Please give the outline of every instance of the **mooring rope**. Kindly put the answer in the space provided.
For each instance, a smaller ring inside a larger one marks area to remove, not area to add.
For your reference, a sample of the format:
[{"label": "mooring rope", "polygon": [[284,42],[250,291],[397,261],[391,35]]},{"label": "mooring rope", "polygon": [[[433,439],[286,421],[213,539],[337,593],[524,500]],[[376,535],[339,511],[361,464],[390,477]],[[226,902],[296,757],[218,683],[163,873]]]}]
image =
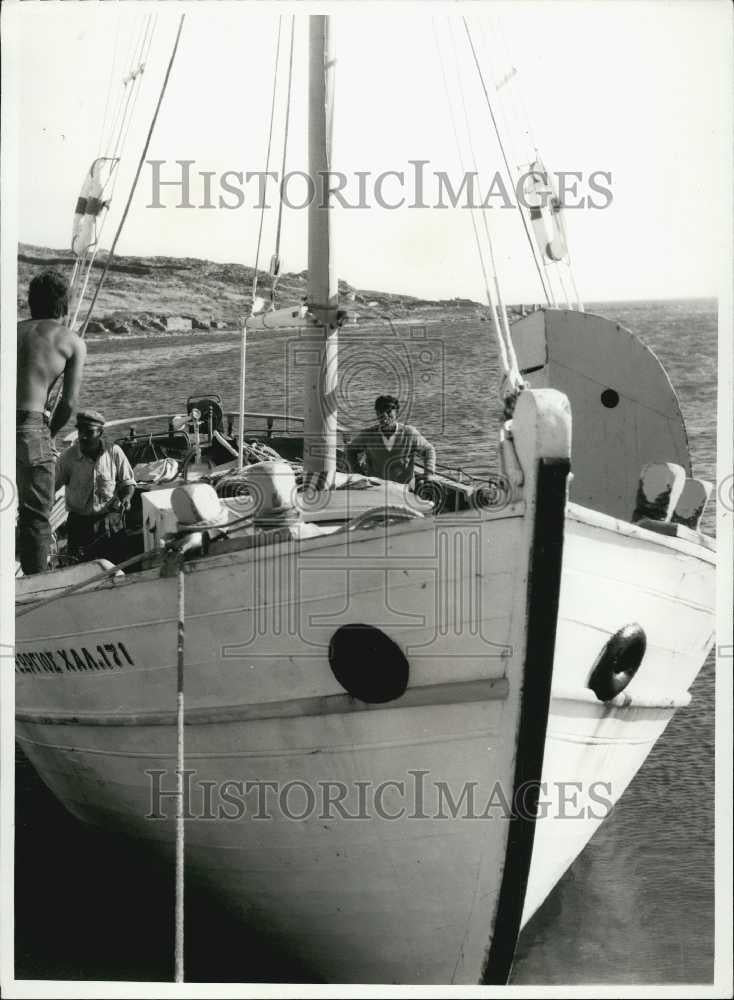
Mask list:
[{"label": "mooring rope", "polygon": [[180,983],[184,982],[184,876],[185,872],[184,789],[185,747],[184,737],[185,717],[184,688],[185,610],[185,553],[182,548],[178,555],[177,566],[177,680],[176,713],[177,775],[177,807],[176,811],[175,864],[175,982]]}]

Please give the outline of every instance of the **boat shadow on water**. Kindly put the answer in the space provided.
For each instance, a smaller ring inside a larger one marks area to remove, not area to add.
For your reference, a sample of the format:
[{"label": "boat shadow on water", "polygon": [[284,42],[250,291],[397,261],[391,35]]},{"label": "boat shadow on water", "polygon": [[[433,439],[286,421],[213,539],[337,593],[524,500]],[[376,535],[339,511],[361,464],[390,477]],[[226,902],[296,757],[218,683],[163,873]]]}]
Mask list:
[{"label": "boat shadow on water", "polygon": [[[15,975],[17,979],[171,982],[174,963],[174,868],[131,839],[96,830],[72,817],[44,785],[20,748],[16,745],[15,940]],[[271,982],[316,983],[324,981],[314,972],[235,918],[207,890],[189,883],[186,888],[186,980],[190,982]]]}]

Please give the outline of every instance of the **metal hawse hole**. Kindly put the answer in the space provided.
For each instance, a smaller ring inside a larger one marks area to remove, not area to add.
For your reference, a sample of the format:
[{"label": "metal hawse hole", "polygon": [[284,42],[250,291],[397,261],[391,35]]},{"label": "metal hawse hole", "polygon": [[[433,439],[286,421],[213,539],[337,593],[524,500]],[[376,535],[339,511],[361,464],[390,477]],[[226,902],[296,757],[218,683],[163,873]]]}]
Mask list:
[{"label": "metal hawse hole", "polygon": [[603,406],[607,408],[614,408],[618,405],[620,397],[616,390],[607,387],[601,394],[601,401]]},{"label": "metal hawse hole", "polygon": [[646,651],[646,634],[639,624],[634,623],[625,626],[616,632],[603,647],[592,669],[588,685],[600,701],[609,701],[623,691],[628,685],[637,672]]},{"label": "metal hawse hole", "polygon": [[340,627],[331,637],[328,653],[329,664],[335,677],[346,691],[355,698],[367,703],[385,703],[400,697],[406,691],[409,675],[409,667],[407,659],[397,644],[379,629],[365,624],[355,623]]}]

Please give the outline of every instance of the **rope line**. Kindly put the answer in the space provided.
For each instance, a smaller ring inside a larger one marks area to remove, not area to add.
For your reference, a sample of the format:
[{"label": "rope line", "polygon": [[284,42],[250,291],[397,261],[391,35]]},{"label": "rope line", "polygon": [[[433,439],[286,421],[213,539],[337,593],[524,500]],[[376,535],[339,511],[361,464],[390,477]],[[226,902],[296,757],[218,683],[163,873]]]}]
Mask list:
[{"label": "rope line", "polygon": [[279,190],[279,200],[276,230],[274,258],[275,262],[275,273],[272,277],[271,294],[271,300],[275,303],[275,293],[280,273],[280,248],[283,214],[285,183],[285,177],[291,106],[293,66],[295,15],[291,15],[290,45],[287,90],[285,116],[283,144],[282,163]]},{"label": "rope line", "polygon": [[[470,214],[488,302],[492,326],[498,351],[501,369],[508,380],[512,379],[511,361],[502,327],[497,303],[491,290],[479,231],[476,220],[473,204],[470,210]],[[462,174],[466,174],[457,124],[453,109],[444,58],[434,20],[433,24],[434,36],[438,51],[447,103]],[[495,287],[498,285],[491,239],[485,217],[485,226]],[[464,97],[458,66],[458,59],[456,59],[457,78],[463,101]],[[479,186],[478,173],[475,162],[475,172]],[[464,102],[464,110],[466,115],[466,106]],[[456,58],[456,50],[454,46],[454,54]],[[449,34],[451,38],[451,28]]]},{"label": "rope line", "polygon": [[[266,158],[265,172],[266,180],[269,169],[272,144],[278,76],[278,70],[282,23],[282,15],[279,14],[273,76],[273,83],[270,118]],[[265,212],[265,198],[263,195],[263,201],[260,211],[260,217],[256,250],[254,273],[253,279],[251,311],[255,301],[257,290],[259,259]]]},{"label": "rope line", "polygon": [[[492,276],[497,297],[498,313],[508,362],[506,372],[515,390],[520,388],[522,381],[510,332],[506,309],[497,270],[492,237],[490,231],[486,210],[482,207],[481,216],[489,254]],[[464,116],[465,128],[481,202],[484,207],[484,198],[481,185],[477,159],[473,142],[465,93],[459,58],[452,24],[450,24],[449,36],[451,41]]]},{"label": "rope line", "polygon": [[[542,161],[534,132],[521,76],[511,62],[510,49],[503,25],[495,18],[490,16],[492,40],[496,39],[505,63],[511,69],[495,87],[499,99],[498,104],[507,136],[512,140],[513,130],[508,123],[504,113],[504,104],[509,104],[515,133],[523,146],[521,154],[514,157],[518,174],[536,164],[540,164],[543,172],[547,173]],[[552,276],[554,275],[569,308],[574,308],[580,311],[584,309],[576,283],[572,258],[565,230],[562,212],[553,216],[553,223],[561,228],[565,251],[563,261],[550,260],[538,246],[533,245],[534,257],[542,263],[552,305],[556,306],[558,302]],[[487,42],[484,32],[484,25],[480,19],[479,28],[486,56]],[[566,283],[567,279],[570,283],[573,294],[569,296]],[[525,217],[527,208],[520,207],[521,214]],[[487,59],[490,68],[493,60]],[[548,184],[553,188],[551,180]]]},{"label": "rope line", "polygon": [[168,83],[177,52],[184,21],[186,15],[182,13],[175,40],[159,96],[131,186],[126,204],[109,252],[105,264],[102,274],[96,288],[80,332],[80,336],[84,336],[96,302],[115,252],[116,247],[127,217],[149,146]]},{"label": "rope line", "polygon": [[[76,303],[70,312],[69,328],[73,329],[83,303],[108,216],[109,207],[114,197],[119,174],[118,166],[123,156],[142,86],[142,77],[150,50],[157,21],[157,15],[148,15],[139,32],[139,42],[132,47],[132,60],[123,83],[122,93],[127,92],[127,97],[121,117],[119,102],[115,120],[115,128],[111,130],[110,137],[104,150],[100,149],[91,169],[102,159],[110,160],[112,164],[103,185],[101,194],[102,208],[94,223],[94,238],[92,243],[84,247],[83,252],[76,259],[70,283],[70,296],[72,303],[76,297]],[[82,273],[84,276],[80,293],[75,297],[75,290]],[[115,129],[119,131],[115,147],[109,147]],[[113,67],[116,60],[119,37],[116,37]],[[106,119],[110,95],[108,90],[105,114]],[[102,134],[105,123],[103,119]]]},{"label": "rope line", "polygon": [[112,88],[113,80],[115,76],[115,69],[117,64],[118,48],[120,37],[121,8],[118,6],[116,19],[115,40],[113,51],[113,57],[111,62],[106,95],[105,106],[101,125],[97,151],[97,158],[102,154],[102,148]]},{"label": "rope line", "polygon": [[[485,99],[510,181],[512,181],[513,173],[511,169],[498,126],[487,87],[468,24],[467,20],[464,16],[462,19],[474,61],[479,77]],[[537,259],[533,239],[525,214],[520,210],[522,222],[533,256],[539,278],[547,301],[550,301],[541,267]]]}]

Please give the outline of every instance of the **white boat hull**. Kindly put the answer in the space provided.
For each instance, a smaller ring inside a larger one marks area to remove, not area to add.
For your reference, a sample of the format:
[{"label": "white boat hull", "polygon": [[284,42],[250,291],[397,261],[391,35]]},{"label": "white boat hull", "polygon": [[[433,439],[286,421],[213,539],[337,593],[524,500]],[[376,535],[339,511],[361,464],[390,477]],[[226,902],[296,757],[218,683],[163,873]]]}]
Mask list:
[{"label": "white boat hull", "polygon": [[[664,536],[570,505],[564,516],[567,463],[535,461],[542,433],[536,449],[519,435],[525,499],[496,512],[471,511],[398,525],[226,551],[195,560],[186,566],[186,759],[191,791],[186,829],[186,863],[253,927],[327,981],[422,983],[505,982],[520,924],[536,910],[638,770],[705,660],[713,635],[714,555],[702,544]],[[77,817],[171,850],[173,844],[177,610],[176,582],[155,570],[109,580],[99,589],[59,595],[57,574],[49,574],[49,604],[20,606],[17,622],[17,737],[46,783]],[[634,622],[648,637],[644,661],[626,691],[603,703],[588,689],[589,675],[607,639]],[[364,658],[360,631],[340,661],[334,637],[356,623],[378,628],[395,642],[410,667],[407,688],[368,700],[351,694],[366,674],[389,686],[400,665],[391,652]],[[541,427],[542,392],[522,395],[517,426]]]},{"label": "white boat hull", "polygon": [[[485,821],[452,821],[447,800],[437,801],[435,782],[443,781],[452,792],[466,784],[467,761],[478,762],[477,801],[487,802],[494,782],[507,780],[506,701],[498,700],[446,706],[437,724],[436,706],[295,720],[218,725],[215,742],[209,726],[187,726],[187,768],[193,770],[186,836],[186,868],[224,900],[245,923],[263,937],[277,940],[279,952],[310,970],[315,981],[415,983],[477,982],[489,943],[504,859],[507,820],[501,816]],[[23,726],[22,745],[52,790],[82,820],[156,842],[170,853],[173,837],[174,796],[159,799],[153,789],[175,790],[175,733],[167,729],[75,730],[60,748],[58,731]],[[204,804],[202,789],[212,782],[211,804]],[[332,804],[341,789],[349,792],[337,808]],[[238,748],[223,752],[216,744]]]},{"label": "white boat hull", "polygon": [[[501,892],[511,817],[496,810],[483,820],[462,817],[466,787],[482,810],[497,786],[512,799],[526,647],[525,607],[528,573],[525,504],[520,505],[480,521],[472,511],[449,522],[415,522],[390,530],[387,552],[385,530],[335,535],[296,545],[273,546],[199,560],[186,575],[186,762],[191,774],[190,818],[186,824],[186,863],[259,931],[314,971],[314,977],[339,982],[478,982],[485,969]],[[176,582],[150,571],[92,593],[76,593],[47,606],[40,633],[33,613],[18,620],[18,740],[48,786],[78,818],[171,848],[175,803],[154,791],[175,789]],[[347,695],[328,666],[329,639],[343,623],[368,622],[397,637],[410,662],[410,688],[394,702],[366,705]],[[261,795],[270,795],[267,818],[255,819]],[[201,798],[207,782],[212,790],[212,809]],[[32,669],[46,661],[64,669]],[[342,810],[328,799],[342,794]]]},{"label": "white boat hull", "polygon": [[[676,540],[662,539],[652,533],[572,505],[567,520],[553,684],[543,770],[544,804],[537,819],[533,857],[523,916],[525,924],[596,831],[630,783],[678,708],[689,704],[688,689],[703,665],[714,641],[715,557],[709,549]],[[641,668],[620,697],[607,703],[600,702],[586,686],[592,665],[605,642],[620,628],[633,622],[641,624],[647,634],[647,647]]]}]

